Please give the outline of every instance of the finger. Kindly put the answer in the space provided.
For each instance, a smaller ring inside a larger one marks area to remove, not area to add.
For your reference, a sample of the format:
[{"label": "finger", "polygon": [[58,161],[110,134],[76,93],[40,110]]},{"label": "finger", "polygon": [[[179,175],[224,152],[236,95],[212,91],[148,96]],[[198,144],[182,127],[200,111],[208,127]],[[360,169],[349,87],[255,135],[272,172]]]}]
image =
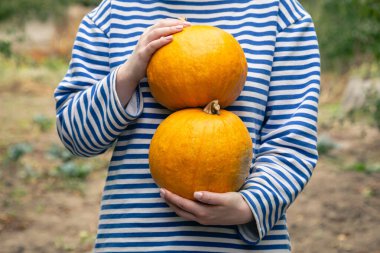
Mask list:
[{"label": "finger", "polygon": [[185,27],[190,26],[191,24],[190,22],[178,19],[170,18],[166,19],[164,19],[159,21],[153,25],[148,27],[149,28],[145,29],[144,33],[143,33],[144,35],[149,33],[150,31],[158,28],[167,27],[173,26],[182,25]]},{"label": "finger", "polygon": [[199,216],[197,215],[203,212],[202,206],[194,201],[183,198],[167,190],[161,188],[161,192],[163,192],[163,198],[170,204],[174,205],[183,210],[194,215],[195,216]]},{"label": "finger", "polygon": [[166,27],[179,25],[190,26],[191,24],[190,22],[178,19],[170,18],[166,18],[168,19],[163,19],[159,21],[155,24],[152,27],[152,29],[163,27]]},{"label": "finger", "polygon": [[229,198],[229,193],[216,193],[204,191],[194,192],[194,198],[199,201],[206,204],[213,205],[225,205],[227,202]]},{"label": "finger", "polygon": [[197,218],[192,214],[183,210],[176,206],[168,203],[168,204],[173,211],[179,216],[188,220],[197,221]]},{"label": "finger", "polygon": [[152,30],[148,33],[146,34],[145,41],[147,43],[151,42],[151,41],[159,39],[159,38],[168,36],[172,34],[177,33],[183,30],[184,26],[182,25],[178,25],[174,26],[157,28]]},{"label": "finger", "polygon": [[148,58],[150,58],[153,54],[155,52],[160,48],[167,44],[171,42],[173,38],[172,35],[170,35],[168,36],[159,38],[159,39],[152,41],[145,47],[145,53]]}]

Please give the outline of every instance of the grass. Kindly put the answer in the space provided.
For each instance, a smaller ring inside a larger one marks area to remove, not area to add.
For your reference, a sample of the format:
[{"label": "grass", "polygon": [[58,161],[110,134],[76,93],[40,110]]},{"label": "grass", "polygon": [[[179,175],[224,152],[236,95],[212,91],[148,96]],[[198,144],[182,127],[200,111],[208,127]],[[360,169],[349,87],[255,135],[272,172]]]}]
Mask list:
[{"label": "grass", "polygon": [[[0,112],[0,121],[1,119],[0,130],[2,137],[0,140],[0,149],[6,149],[11,143],[26,142],[30,142],[45,143],[45,139],[57,141],[55,131],[49,131],[53,124],[53,119],[55,118],[53,92],[55,87],[66,71],[61,60],[48,60],[56,62],[53,68],[51,63],[42,63],[38,64],[31,59],[23,58],[8,58],[0,57],[0,108],[4,108]],[[39,139],[41,131],[47,130],[45,138]],[[36,145],[38,149],[42,145]]]},{"label": "grass", "polygon": [[347,166],[347,170],[354,171],[362,173],[379,173],[380,171],[380,164],[378,163],[371,163],[363,161],[363,162],[358,161],[354,163]]},{"label": "grass", "polygon": [[[52,214],[63,215],[69,198],[74,203],[85,196],[93,179],[104,178],[110,154],[90,159],[77,158],[64,148],[56,133],[55,122],[55,105],[53,94],[55,88],[65,73],[68,62],[64,59],[50,58],[42,62],[38,62],[22,57],[7,58],[0,56],[0,130],[1,134],[0,143],[0,226],[3,232],[13,235],[14,231],[34,230],[39,232],[38,224],[30,221],[37,220],[42,223],[40,216],[48,218]],[[51,238],[55,252],[89,252],[93,243],[94,235],[82,229],[88,229],[88,225],[84,225],[75,237],[56,238],[57,234],[53,228]],[[56,195],[65,197],[66,203],[52,203],[48,199]]]},{"label": "grass", "polygon": [[[1,166],[0,175],[5,176],[10,173],[16,175],[17,180],[28,182],[28,180],[37,181],[43,184],[53,180],[58,189],[65,189],[66,184],[69,191],[75,189],[82,191],[82,184],[90,174],[98,169],[106,167],[105,162],[107,158],[81,159],[75,157],[67,150],[61,144],[55,129],[55,103],[53,97],[54,89],[64,75],[67,68],[67,60],[53,57],[38,62],[26,57],[16,56],[8,58],[0,56],[0,108],[4,108],[0,113],[0,131],[2,135],[0,142],[0,149],[4,155],[0,157]],[[54,179],[47,181],[49,177]]]},{"label": "grass", "polygon": [[332,126],[335,122],[338,122],[344,120],[344,113],[340,103],[335,103],[319,104],[318,122],[321,127],[324,128],[328,128]]},{"label": "grass", "polygon": [[[8,227],[23,230],[43,231],[33,227],[39,225],[30,223],[28,219],[24,220],[24,216],[37,220],[39,216],[48,218],[53,214],[62,215],[77,202],[82,202],[87,206],[92,206],[91,212],[97,211],[100,195],[96,195],[96,204],[88,200],[91,191],[95,184],[99,186],[104,180],[107,166],[110,156],[110,152],[100,157],[85,159],[75,157],[61,145],[55,129],[55,105],[53,97],[54,89],[65,73],[68,63],[63,59],[52,58],[39,62],[23,58],[0,58],[0,119],[2,123],[0,127],[1,136],[0,141],[0,174],[1,179],[0,190],[0,213],[10,214]],[[58,230],[52,229],[50,242],[53,250],[61,252],[89,252],[95,239],[94,231],[80,220],[77,232],[66,237],[57,237]],[[331,144],[331,140],[320,139],[318,147],[320,154],[326,154],[329,162],[335,162],[339,168],[346,168],[360,173],[370,171],[374,168],[367,164],[363,165],[351,163],[353,167],[346,166],[343,156],[333,160],[336,153],[335,143]],[[333,125],[342,115],[339,103],[321,104],[320,111],[320,124]],[[366,196],[371,196],[374,192],[369,188],[362,192]],[[4,163],[6,157],[11,157],[10,162]],[[4,232],[13,236],[11,229]],[[66,198],[66,202],[61,200]]]},{"label": "grass", "polygon": [[58,58],[53,57],[45,59],[41,61],[37,61],[25,56],[16,55],[13,57],[8,58],[0,55],[0,76],[2,77],[0,87],[2,90],[7,89],[14,89],[13,85],[18,83],[24,86],[31,85],[35,86],[30,88],[36,88],[36,91],[41,91],[41,86],[54,88],[64,75],[66,71],[68,63],[68,59]]}]

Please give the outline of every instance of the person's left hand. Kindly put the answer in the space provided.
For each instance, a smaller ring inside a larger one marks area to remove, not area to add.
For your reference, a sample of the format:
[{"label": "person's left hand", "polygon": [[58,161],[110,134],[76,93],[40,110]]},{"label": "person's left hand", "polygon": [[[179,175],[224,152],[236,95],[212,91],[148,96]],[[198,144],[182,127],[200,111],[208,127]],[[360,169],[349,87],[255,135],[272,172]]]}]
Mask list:
[{"label": "person's left hand", "polygon": [[175,212],[178,215],[186,219],[198,222],[203,225],[236,225],[248,223],[253,220],[253,215],[248,205],[240,193],[235,192],[221,193],[216,193],[204,191],[194,193],[194,198],[198,201],[194,201],[183,198],[165,189],[160,189],[160,195]]}]

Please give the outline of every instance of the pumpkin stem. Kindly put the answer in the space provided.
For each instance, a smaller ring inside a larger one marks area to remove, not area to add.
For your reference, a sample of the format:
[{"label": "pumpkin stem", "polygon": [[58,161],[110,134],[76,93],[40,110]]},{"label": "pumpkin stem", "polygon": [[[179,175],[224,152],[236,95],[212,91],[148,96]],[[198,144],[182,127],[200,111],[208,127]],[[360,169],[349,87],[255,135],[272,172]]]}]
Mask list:
[{"label": "pumpkin stem", "polygon": [[210,102],[203,110],[205,112],[209,114],[216,115],[214,114],[220,115],[220,105],[218,104],[218,100],[214,100]]}]

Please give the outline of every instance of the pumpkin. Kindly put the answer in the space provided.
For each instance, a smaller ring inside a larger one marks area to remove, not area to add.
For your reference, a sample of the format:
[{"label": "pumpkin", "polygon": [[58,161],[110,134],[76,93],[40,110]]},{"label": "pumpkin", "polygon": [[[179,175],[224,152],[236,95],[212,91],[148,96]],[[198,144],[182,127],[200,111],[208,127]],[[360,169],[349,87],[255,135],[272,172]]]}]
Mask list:
[{"label": "pumpkin", "polygon": [[147,68],[147,77],[151,92],[156,101],[167,108],[172,110],[176,110],[185,108],[202,107],[206,106],[210,101],[217,99],[222,108],[226,107],[233,103],[242,91],[247,75],[247,62],[243,51],[240,45],[232,35],[217,27],[202,25],[194,25],[185,28],[180,32],[173,35],[173,41],[160,49],[152,56]]},{"label": "pumpkin", "polygon": [[173,113],[162,122],[157,129],[151,141],[149,152],[149,162],[151,174],[157,185],[188,199],[194,199],[193,194],[196,191],[227,192],[239,190],[248,175],[252,157],[252,141],[248,131],[241,119],[233,113],[225,110],[221,110],[217,101],[212,101],[203,111],[199,108],[184,109]]}]

